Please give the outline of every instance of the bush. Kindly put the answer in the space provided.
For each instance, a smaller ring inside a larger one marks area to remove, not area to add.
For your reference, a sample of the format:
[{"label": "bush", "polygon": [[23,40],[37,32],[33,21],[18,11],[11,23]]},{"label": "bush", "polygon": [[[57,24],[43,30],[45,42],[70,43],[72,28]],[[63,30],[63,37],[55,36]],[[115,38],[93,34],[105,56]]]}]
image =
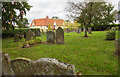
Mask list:
[{"label": "bush", "polygon": [[111,32],[107,32],[106,36],[106,40],[115,40],[116,34],[116,32],[114,31],[109,31]]},{"label": "bush", "polygon": [[34,40],[24,41],[22,45],[23,48],[28,48],[35,44],[36,43],[41,43],[41,40],[40,39],[36,39]]},{"label": "bush", "polygon": [[29,30],[35,31],[37,29],[31,29],[27,28],[29,29],[21,29],[9,30],[2,30],[2,38],[13,37],[14,37],[15,34],[23,34],[23,33],[28,31]]}]

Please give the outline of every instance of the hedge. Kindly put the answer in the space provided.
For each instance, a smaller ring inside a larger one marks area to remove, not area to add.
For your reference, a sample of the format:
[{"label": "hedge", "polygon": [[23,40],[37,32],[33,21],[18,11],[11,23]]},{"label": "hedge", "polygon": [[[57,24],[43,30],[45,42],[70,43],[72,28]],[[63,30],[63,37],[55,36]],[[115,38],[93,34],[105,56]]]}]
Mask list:
[{"label": "hedge", "polygon": [[9,30],[2,30],[2,38],[13,37],[14,37],[15,34],[24,34],[22,33],[29,31],[27,30],[32,30],[33,31],[37,29],[31,29],[27,28],[29,29],[21,29]]}]

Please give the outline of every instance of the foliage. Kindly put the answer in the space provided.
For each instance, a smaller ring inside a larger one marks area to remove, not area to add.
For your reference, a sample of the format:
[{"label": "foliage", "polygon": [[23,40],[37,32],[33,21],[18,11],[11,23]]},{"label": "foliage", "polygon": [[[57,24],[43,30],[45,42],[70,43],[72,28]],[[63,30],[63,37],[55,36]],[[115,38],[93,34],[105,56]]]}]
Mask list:
[{"label": "foliage", "polygon": [[106,40],[115,40],[116,36],[116,32],[114,31],[109,31],[111,32],[107,32],[106,35]]},{"label": "foliage", "polygon": [[[81,32],[81,34],[78,34],[73,32],[69,33],[65,33],[65,45],[49,44],[51,45],[42,44],[36,45],[32,47],[25,49],[27,48],[20,48],[20,46],[18,46],[24,42],[20,41],[22,42],[13,42],[13,38],[6,38],[2,39],[2,50],[10,55],[11,59],[14,59],[18,57],[23,57],[28,58],[32,60],[36,60],[40,58],[47,57],[54,58],[66,63],[75,65],[75,68],[77,73],[80,72],[82,73],[82,75],[117,75],[118,67],[118,58],[114,57],[115,49],[114,41],[108,41],[104,40],[106,36],[106,31],[93,31],[92,34],[93,35],[87,34],[91,37],[87,38],[83,38],[84,32]],[[46,36],[42,36],[44,37],[37,37],[37,39],[41,39],[45,44],[46,40]]]},{"label": "foliage", "polygon": [[41,40],[40,39],[36,39],[34,40],[24,41],[22,45],[22,47],[24,47],[29,44],[30,47],[36,43],[41,43]]},{"label": "foliage", "polygon": [[58,18],[60,17],[54,16],[50,19],[60,19]]},{"label": "foliage", "polygon": [[71,21],[68,22],[64,21],[66,27],[69,28],[77,28],[81,25],[78,23],[76,22],[78,21],[74,21],[74,23],[69,22]]},{"label": "foliage", "polygon": [[[26,2],[2,2],[2,24],[3,26],[1,27],[5,27],[7,30],[12,29],[14,30],[14,25],[15,23],[19,26],[17,22],[19,21],[20,23],[20,19],[23,19],[23,14],[26,15],[26,12],[29,11],[31,10],[29,9],[33,6],[31,6]],[[18,15],[16,14],[19,13]]]},{"label": "foliage", "polygon": [[48,30],[51,30],[51,25],[49,23]]},{"label": "foliage", "polygon": [[101,25],[107,25],[112,22],[113,22],[114,18],[113,19],[113,14],[111,14],[112,9],[113,11],[113,7],[110,3],[102,2],[91,2],[91,0],[87,1],[89,2],[76,2],[70,1],[68,2],[68,6],[66,7],[66,11],[69,13],[68,16],[74,18],[74,20],[75,20],[79,23],[85,27],[85,33],[84,37],[87,37],[87,29],[89,25],[98,27],[100,26],[101,28]]},{"label": "foliage", "polygon": [[21,29],[9,30],[2,30],[2,38],[10,37],[14,37],[15,34],[23,34],[23,33],[28,31],[29,30],[35,31],[37,29],[33,28],[35,29],[31,29],[27,28],[29,29]]},{"label": "foliage", "polygon": [[28,24],[29,24],[27,19],[25,18],[21,19],[20,18],[17,22],[17,24],[20,26],[17,26],[21,29],[22,28],[26,28]]}]

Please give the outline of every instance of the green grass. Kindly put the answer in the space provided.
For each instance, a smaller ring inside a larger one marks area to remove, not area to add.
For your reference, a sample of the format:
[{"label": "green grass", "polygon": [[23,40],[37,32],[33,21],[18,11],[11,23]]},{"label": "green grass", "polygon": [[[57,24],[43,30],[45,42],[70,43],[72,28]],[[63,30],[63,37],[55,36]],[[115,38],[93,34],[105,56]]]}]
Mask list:
[{"label": "green grass", "polygon": [[[37,45],[30,48],[20,48],[20,44],[21,46],[22,42],[13,42],[13,38],[6,38],[2,40],[2,50],[10,54],[12,60],[13,59],[19,57],[23,57],[28,58],[34,60],[36,60],[40,58],[45,57],[55,58],[66,63],[72,64],[75,65],[76,69],[76,72],[82,72],[83,75],[106,75],[110,74],[115,75],[117,74],[118,66],[118,61],[116,56],[114,55],[115,51],[115,46],[114,41],[106,41],[105,38],[106,32],[100,31],[96,31],[91,34],[88,34],[89,37],[88,38],[84,38],[84,33],[79,34],[71,32],[72,33],[65,33],[65,44],[45,44],[47,45],[43,44]],[[46,37],[45,35],[41,37],[36,37],[42,40],[42,42],[46,42]]]}]

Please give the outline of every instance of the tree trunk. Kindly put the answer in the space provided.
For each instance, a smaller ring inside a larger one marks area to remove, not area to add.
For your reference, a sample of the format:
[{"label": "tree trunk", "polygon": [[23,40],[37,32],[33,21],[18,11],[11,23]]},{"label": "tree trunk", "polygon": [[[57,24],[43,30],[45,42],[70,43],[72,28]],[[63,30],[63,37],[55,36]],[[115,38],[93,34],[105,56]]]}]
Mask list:
[{"label": "tree trunk", "polygon": [[84,37],[88,37],[87,34],[87,30],[85,25],[85,33]]}]

